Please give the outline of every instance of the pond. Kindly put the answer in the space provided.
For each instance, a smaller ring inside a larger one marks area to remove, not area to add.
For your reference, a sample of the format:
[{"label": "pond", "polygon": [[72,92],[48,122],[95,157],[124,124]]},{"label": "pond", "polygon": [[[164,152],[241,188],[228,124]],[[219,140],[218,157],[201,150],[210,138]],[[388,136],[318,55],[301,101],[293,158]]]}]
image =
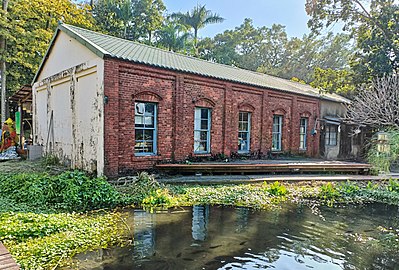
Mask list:
[{"label": "pond", "polygon": [[132,227],[131,231],[134,236],[134,245],[126,247],[94,251],[78,255],[77,258],[80,262],[80,269],[122,270],[127,269],[283,269],[292,270],[315,269],[399,269],[399,250],[395,250],[397,237],[386,232],[381,228],[399,229],[398,207],[379,204],[370,204],[365,206],[311,209],[309,206],[287,205],[280,210],[268,211],[257,211],[245,208],[235,208],[216,206],[198,206],[176,210],[154,213],[136,209],[130,209],[127,224]]}]

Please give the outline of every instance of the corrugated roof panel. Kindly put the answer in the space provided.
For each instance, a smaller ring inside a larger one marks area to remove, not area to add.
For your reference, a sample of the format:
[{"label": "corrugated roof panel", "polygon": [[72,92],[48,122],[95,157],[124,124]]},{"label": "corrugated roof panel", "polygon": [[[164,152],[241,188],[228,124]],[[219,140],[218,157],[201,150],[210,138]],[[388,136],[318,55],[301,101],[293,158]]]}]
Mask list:
[{"label": "corrugated roof panel", "polygon": [[284,79],[264,74],[220,64],[214,63],[196,58],[164,50],[135,42],[114,37],[95,32],[66,24],[59,25],[61,30],[66,29],[74,34],[107,52],[110,56],[134,62],[146,64],[163,68],[186,72],[214,78],[251,85],[285,91],[308,96],[340,102],[348,103],[348,100],[338,95],[325,93],[321,95],[318,90],[309,86]]}]

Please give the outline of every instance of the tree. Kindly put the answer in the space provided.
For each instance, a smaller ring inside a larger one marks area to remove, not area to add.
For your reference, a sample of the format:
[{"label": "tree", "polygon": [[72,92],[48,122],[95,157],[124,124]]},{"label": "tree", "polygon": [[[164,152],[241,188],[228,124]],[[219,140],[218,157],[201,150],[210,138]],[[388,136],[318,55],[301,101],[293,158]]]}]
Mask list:
[{"label": "tree", "polygon": [[162,28],[163,23],[164,19],[163,13],[166,9],[166,8],[162,0],[132,0],[132,27],[133,39],[146,38],[149,44],[153,43],[152,42],[152,38],[153,32],[157,30]]},{"label": "tree", "polygon": [[[1,98],[1,124],[5,122],[6,116],[6,41],[8,36],[7,32],[3,30],[0,33],[0,67],[1,73],[0,71],[1,79],[1,94],[0,92]],[[2,3],[1,16],[2,14],[2,23],[1,28],[6,30],[5,26],[6,27],[5,23],[7,19],[8,0],[3,0]]]},{"label": "tree", "polygon": [[5,57],[7,64],[7,92],[11,93],[18,89],[21,85],[30,84],[47,49],[49,43],[58,24],[61,19],[63,22],[87,28],[93,28],[93,23],[91,15],[88,11],[88,6],[75,4],[67,0],[52,1],[48,0],[33,0],[29,1],[17,0],[10,0],[9,5],[8,17],[1,17],[1,25],[6,26],[1,30],[6,33],[7,41],[7,45],[5,53]]},{"label": "tree", "polygon": [[132,25],[131,19],[132,19],[132,0],[98,0],[94,2],[92,12],[94,18],[97,26],[102,31],[115,36],[123,38],[128,38],[128,32]]},{"label": "tree", "polygon": [[359,125],[366,125],[370,127],[378,129],[383,128],[394,128],[399,129],[399,77],[395,75],[374,79],[370,85],[365,85],[363,89],[357,94],[348,108],[347,117],[347,121],[352,124]]},{"label": "tree", "polygon": [[353,83],[353,73],[349,70],[345,69],[337,70],[329,68],[325,69],[319,68],[314,69],[314,80],[310,84],[311,86],[326,92],[331,93],[337,93],[349,97],[353,95],[356,89]]},{"label": "tree", "polygon": [[187,48],[188,41],[190,34],[185,27],[173,21],[167,20],[163,27],[155,32],[156,41],[156,45],[159,47],[165,48],[170,51],[176,51],[174,52],[183,51]]},{"label": "tree", "polygon": [[208,38],[201,41],[199,45],[200,56],[205,59],[216,62],[256,71],[289,79],[296,77],[309,83],[314,80],[314,69],[318,67],[324,69],[330,68],[337,70],[348,67],[348,63],[349,57],[352,53],[350,39],[348,35],[342,34],[334,35],[330,33],[324,36],[317,36],[313,34],[305,35],[301,38],[289,38],[285,30],[285,26],[275,24],[270,27],[254,27],[251,19],[245,19],[244,22],[233,30],[227,30],[223,33],[217,35],[212,39]]},{"label": "tree", "polygon": [[191,10],[185,13],[177,12],[179,13],[174,13],[170,16],[179,20],[181,24],[185,25],[191,29],[191,27],[194,31],[194,48],[197,49],[198,39],[198,30],[203,28],[209,24],[220,23],[225,20],[217,14],[213,13],[209,10],[207,10],[205,5],[202,6],[198,5]]},{"label": "tree", "polygon": [[323,28],[337,22],[341,22],[345,25],[343,29],[351,32],[356,41],[357,52],[351,62],[351,66],[355,73],[355,80],[357,84],[369,81],[373,78],[397,73],[399,66],[399,7],[394,0],[311,0],[307,0],[306,5],[306,9],[311,18],[308,23],[309,27],[314,31],[318,32]]}]

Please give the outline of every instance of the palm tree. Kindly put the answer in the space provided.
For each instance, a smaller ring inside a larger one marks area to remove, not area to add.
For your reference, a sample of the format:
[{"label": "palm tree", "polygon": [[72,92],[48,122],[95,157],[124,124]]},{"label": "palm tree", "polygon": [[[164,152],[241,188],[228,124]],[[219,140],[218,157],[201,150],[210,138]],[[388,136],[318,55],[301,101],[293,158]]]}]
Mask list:
[{"label": "palm tree", "polygon": [[197,52],[198,34],[198,30],[204,27],[209,24],[220,23],[225,20],[217,14],[210,11],[206,9],[205,5],[201,6],[199,4],[191,10],[185,13],[177,12],[179,13],[173,13],[170,17],[177,19],[181,24],[185,25],[189,28],[192,28],[194,31],[194,47]]},{"label": "palm tree", "polygon": [[162,29],[156,31],[155,34],[157,38],[157,45],[165,48],[171,51],[176,51],[174,52],[180,51],[185,49],[188,39],[190,36],[190,32],[189,34],[184,26],[171,21],[165,23]]}]

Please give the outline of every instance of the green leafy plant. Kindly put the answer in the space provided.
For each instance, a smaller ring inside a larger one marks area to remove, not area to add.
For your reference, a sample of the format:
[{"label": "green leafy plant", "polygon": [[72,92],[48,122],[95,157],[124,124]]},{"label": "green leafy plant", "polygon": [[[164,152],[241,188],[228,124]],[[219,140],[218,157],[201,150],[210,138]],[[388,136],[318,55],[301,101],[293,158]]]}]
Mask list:
[{"label": "green leafy plant", "polygon": [[399,193],[399,182],[396,180],[390,179],[388,184],[386,188],[387,188],[388,191],[392,192]]},{"label": "green leafy plant", "polygon": [[24,203],[31,206],[42,207],[51,207],[55,209],[60,209],[70,211],[85,211],[104,208],[111,208],[123,202],[121,194],[103,178],[91,178],[84,173],[79,171],[69,171],[56,176],[52,176],[45,174],[13,174],[3,175],[0,184],[0,195],[8,198],[18,203]]},{"label": "green leafy plant", "polygon": [[346,181],[348,182],[343,183],[338,186],[338,192],[345,196],[353,196],[358,194],[360,189],[358,185],[355,184],[350,182],[351,181]]},{"label": "green leafy plant", "polygon": [[142,204],[145,206],[161,206],[166,207],[172,205],[174,199],[173,198],[169,193],[167,189],[157,189],[152,191],[142,200]]},{"label": "green leafy plant", "polygon": [[332,206],[336,200],[340,195],[339,191],[337,190],[333,184],[329,182],[330,183],[325,184],[320,187],[319,197],[322,201],[327,203],[327,205]]},{"label": "green leafy plant", "polygon": [[266,186],[266,191],[270,194],[274,196],[283,196],[287,194],[287,192],[288,192],[286,187],[278,182],[279,181],[277,181],[272,184],[269,185],[266,183],[263,184]]}]

